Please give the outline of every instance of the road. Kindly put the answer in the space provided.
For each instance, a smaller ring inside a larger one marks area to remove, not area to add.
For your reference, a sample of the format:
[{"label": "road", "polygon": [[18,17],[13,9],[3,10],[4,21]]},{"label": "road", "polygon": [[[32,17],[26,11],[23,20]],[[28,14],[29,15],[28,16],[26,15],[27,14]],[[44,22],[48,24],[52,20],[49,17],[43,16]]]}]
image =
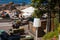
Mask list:
[{"label": "road", "polygon": [[10,31],[8,30],[12,28],[12,27],[5,26],[7,27],[0,27],[0,30],[5,30],[6,32]]},{"label": "road", "polygon": [[[10,28],[11,30],[12,28],[12,22],[8,22],[7,21],[3,22],[0,22],[0,30],[4,30],[8,33]],[[28,33],[28,25],[24,25],[21,27],[24,27],[25,31],[25,33]],[[38,40],[42,40],[42,38],[38,38]],[[35,40],[35,36],[34,35],[34,40]],[[32,35],[31,33],[30,35]]]},{"label": "road", "polygon": [[6,22],[0,22],[0,30],[5,30],[6,32],[10,31],[8,30],[12,28],[12,22],[4,21]]}]

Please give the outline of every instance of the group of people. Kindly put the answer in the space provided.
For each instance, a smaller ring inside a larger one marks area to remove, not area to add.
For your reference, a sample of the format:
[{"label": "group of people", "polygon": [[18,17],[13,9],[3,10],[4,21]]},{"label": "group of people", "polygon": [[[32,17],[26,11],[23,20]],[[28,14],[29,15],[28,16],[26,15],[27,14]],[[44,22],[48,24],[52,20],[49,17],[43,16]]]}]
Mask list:
[{"label": "group of people", "polygon": [[16,8],[17,7],[12,4],[14,3],[9,3],[11,4],[1,5],[3,7],[0,7],[0,17],[7,18],[19,17],[22,17],[18,15],[21,15],[22,12]]}]

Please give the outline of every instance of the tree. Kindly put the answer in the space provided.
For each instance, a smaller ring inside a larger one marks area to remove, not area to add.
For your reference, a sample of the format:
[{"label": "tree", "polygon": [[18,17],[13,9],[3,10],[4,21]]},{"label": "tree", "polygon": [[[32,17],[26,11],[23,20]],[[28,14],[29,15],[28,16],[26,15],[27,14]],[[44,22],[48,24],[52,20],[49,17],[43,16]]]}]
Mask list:
[{"label": "tree", "polygon": [[[48,25],[49,29],[47,30],[51,31],[51,25],[52,21],[55,21],[53,20],[55,19],[51,20],[52,16],[50,15],[55,15],[56,11],[58,13],[58,6],[60,6],[56,4],[59,4],[59,0],[32,0],[32,4],[31,5],[35,8],[36,8],[35,12],[34,12],[33,16],[36,17],[40,18],[44,12],[47,12],[48,14]],[[56,8],[57,6],[57,9],[54,8]],[[45,3],[44,4],[44,2],[45,2]],[[45,4],[46,4],[46,5],[45,6]]]},{"label": "tree", "polygon": [[35,9],[36,7],[36,9],[33,15],[31,16],[39,18],[42,16],[43,12],[43,10],[40,10],[40,8],[41,4],[46,0],[32,0],[32,4],[31,4]]},{"label": "tree", "polygon": [[37,8],[40,7],[41,3],[42,3],[46,0],[32,0],[32,6]]},{"label": "tree", "polygon": [[[45,8],[43,6],[43,2],[46,0],[32,0],[32,4],[31,4],[35,9],[35,10],[32,16],[36,18],[40,18],[40,20],[42,15],[44,15],[42,14],[46,12]],[[38,32],[38,36],[40,37],[43,37],[45,33],[44,30],[45,29],[41,27],[37,29],[41,31]],[[40,35],[39,36],[39,34],[40,34]]]}]

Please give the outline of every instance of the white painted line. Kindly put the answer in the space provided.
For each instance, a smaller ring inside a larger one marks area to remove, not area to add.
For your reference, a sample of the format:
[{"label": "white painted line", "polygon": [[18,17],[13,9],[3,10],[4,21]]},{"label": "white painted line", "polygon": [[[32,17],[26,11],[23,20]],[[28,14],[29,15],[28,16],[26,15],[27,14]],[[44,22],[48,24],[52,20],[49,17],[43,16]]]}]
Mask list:
[{"label": "white painted line", "polygon": [[8,22],[2,22],[4,23],[0,23],[1,28],[3,26],[12,26],[12,23]]}]

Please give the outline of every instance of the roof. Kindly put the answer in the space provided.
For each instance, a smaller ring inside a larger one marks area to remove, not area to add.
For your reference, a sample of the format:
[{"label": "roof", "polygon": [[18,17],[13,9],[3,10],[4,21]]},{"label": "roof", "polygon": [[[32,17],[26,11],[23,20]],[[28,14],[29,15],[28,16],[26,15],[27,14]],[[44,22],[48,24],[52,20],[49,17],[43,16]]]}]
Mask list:
[{"label": "roof", "polygon": [[31,7],[29,7],[20,11],[25,12],[29,13],[27,12],[31,13],[34,12],[35,8]]}]

